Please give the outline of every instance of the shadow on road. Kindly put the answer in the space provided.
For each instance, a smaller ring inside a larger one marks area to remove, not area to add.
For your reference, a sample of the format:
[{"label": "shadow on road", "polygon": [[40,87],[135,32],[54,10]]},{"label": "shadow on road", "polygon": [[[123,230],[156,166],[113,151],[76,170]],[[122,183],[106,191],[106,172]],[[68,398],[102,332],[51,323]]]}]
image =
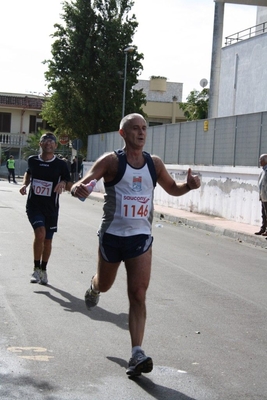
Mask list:
[{"label": "shadow on road", "polygon": [[[160,400],[166,399],[167,400],[195,400],[195,399],[184,394],[176,390],[158,384],[154,382],[146,376],[142,375],[139,377],[131,380],[144,390],[150,395],[154,398]],[[118,364],[122,368],[126,369],[128,365],[127,361],[123,359],[115,357],[107,357],[107,359]]]},{"label": "shadow on road", "polygon": [[109,322],[114,324],[120,328],[128,331],[128,315],[125,313],[116,314],[106,310],[98,306],[91,311],[87,310],[83,299],[78,298],[63,290],[55,287],[51,285],[47,285],[47,289],[51,289],[60,294],[65,300],[54,295],[49,291],[35,291],[36,294],[41,294],[46,296],[53,301],[58,303],[65,311],[72,312],[78,312],[91,318],[92,320]]},{"label": "shadow on road", "polygon": [[43,381],[26,376],[14,376],[14,373],[10,374],[0,374],[0,379],[1,383],[0,390],[0,398],[3,399],[33,399],[37,400],[49,395],[49,400],[56,399],[52,394],[58,389],[48,382],[44,380]]},{"label": "shadow on road", "polygon": [[138,378],[133,381],[138,385],[144,390],[156,399],[160,400],[164,399],[169,400],[196,400],[176,390],[155,383],[146,377],[142,376]]}]

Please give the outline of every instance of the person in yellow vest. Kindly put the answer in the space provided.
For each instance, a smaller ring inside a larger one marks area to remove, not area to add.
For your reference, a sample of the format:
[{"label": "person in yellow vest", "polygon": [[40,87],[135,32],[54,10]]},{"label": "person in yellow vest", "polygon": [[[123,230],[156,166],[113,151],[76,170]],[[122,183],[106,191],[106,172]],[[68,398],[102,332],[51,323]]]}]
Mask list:
[{"label": "person in yellow vest", "polygon": [[13,182],[13,183],[17,184],[16,180],[15,179],[15,161],[13,156],[11,155],[10,155],[8,160],[7,160],[6,164],[8,171],[8,180],[10,184],[11,178],[12,176]]}]

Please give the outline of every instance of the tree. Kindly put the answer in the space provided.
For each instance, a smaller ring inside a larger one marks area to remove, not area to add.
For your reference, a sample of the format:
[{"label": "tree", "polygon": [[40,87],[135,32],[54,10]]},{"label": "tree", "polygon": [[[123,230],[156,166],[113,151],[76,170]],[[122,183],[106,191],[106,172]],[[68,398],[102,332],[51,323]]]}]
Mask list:
[{"label": "tree", "polygon": [[[123,90],[123,74],[125,63],[124,49],[131,43],[138,24],[134,15],[128,15],[134,3],[130,0],[77,0],[70,3],[64,1],[63,6],[63,15],[64,25],[55,24],[56,32],[51,36],[56,39],[52,45],[52,60],[43,61],[49,66],[45,76],[51,96],[45,103],[42,113],[43,118],[60,133],[66,133],[71,138],[80,138],[86,146],[88,134],[118,130],[118,124],[121,117]],[[145,96],[142,91],[133,90],[132,88],[137,82],[137,76],[143,68],[141,62],[143,55],[138,53],[135,46],[135,51],[128,54],[127,70],[126,103],[125,108],[126,112],[142,112],[141,106],[145,103]]]},{"label": "tree", "polygon": [[45,133],[45,130],[43,130],[39,129],[37,133],[31,134],[29,136],[27,140],[26,141],[27,145],[24,147],[23,148],[23,157],[24,159],[28,159],[29,156],[39,154],[40,150],[40,139],[43,133]]},{"label": "tree", "polygon": [[[38,133],[31,133],[26,141],[27,145],[23,147],[23,154],[22,152],[23,159],[28,159],[28,157],[32,155],[36,155],[40,153],[40,140],[42,135],[48,131],[45,129],[38,129]],[[66,155],[69,156],[69,146],[67,145],[61,145],[57,139],[57,147],[55,153],[56,154],[60,154],[64,156]],[[79,153],[80,157],[84,157],[85,155],[86,154],[81,151],[79,151]]]},{"label": "tree", "polygon": [[209,88],[204,89],[200,92],[198,91],[194,89],[194,90],[190,92],[189,96],[186,98],[187,102],[183,103],[179,103],[180,108],[184,111],[185,116],[189,121],[193,120],[206,119],[208,116]]}]

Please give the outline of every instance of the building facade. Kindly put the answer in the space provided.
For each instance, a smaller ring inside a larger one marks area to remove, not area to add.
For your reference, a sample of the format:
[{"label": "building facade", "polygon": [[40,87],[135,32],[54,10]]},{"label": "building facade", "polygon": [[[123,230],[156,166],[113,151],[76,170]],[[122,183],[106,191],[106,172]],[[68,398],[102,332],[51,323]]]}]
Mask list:
[{"label": "building facade", "polygon": [[146,115],[149,126],[161,125],[186,121],[183,111],[179,108],[179,102],[182,102],[183,83],[169,82],[168,83],[167,78],[153,76],[148,80],[139,80],[133,89],[139,90],[141,89],[145,95],[147,103],[143,106],[143,110]]},{"label": "building facade", "polygon": [[11,153],[16,158],[21,158],[21,150],[26,144],[29,134],[38,132],[38,128],[46,128],[46,124],[41,118],[40,114],[44,100],[44,97],[32,95],[5,93],[0,93],[0,150],[5,153],[7,158]]},{"label": "building facade", "polygon": [[[266,97],[267,85],[267,74],[266,70],[267,56],[267,4],[266,0],[215,0],[213,41],[210,84],[209,107],[209,118],[213,118],[267,111],[267,101]],[[225,3],[242,4],[249,6],[257,6],[257,17],[254,26],[229,36],[223,40],[222,33],[223,33],[224,9]]]}]

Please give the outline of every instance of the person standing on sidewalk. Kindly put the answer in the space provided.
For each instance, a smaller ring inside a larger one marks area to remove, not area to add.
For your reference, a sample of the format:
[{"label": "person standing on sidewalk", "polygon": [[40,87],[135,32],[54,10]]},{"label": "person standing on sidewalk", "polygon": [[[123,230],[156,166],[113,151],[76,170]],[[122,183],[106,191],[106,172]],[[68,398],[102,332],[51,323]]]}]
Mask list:
[{"label": "person standing on sidewalk", "polygon": [[79,176],[81,165],[79,161],[77,156],[75,156],[71,164],[71,176],[72,182],[77,182],[79,180]]},{"label": "person standing on sidewalk", "polygon": [[17,183],[15,179],[15,161],[13,155],[10,155],[6,163],[6,166],[8,170],[8,180],[10,184],[11,178],[12,176],[13,183],[17,184]]},{"label": "person standing on sidewalk", "polygon": [[53,236],[57,229],[59,209],[59,195],[65,190],[70,190],[72,185],[69,172],[65,161],[58,158],[54,153],[57,146],[56,138],[53,133],[47,132],[41,136],[40,140],[41,154],[28,157],[28,168],[24,175],[22,186],[19,191],[23,195],[27,194],[26,187],[30,184],[29,192],[26,204],[26,212],[29,220],[34,230],[33,254],[34,256],[34,270],[30,282],[33,283],[39,283],[45,285],[48,283],[47,270],[47,264],[51,253]]},{"label": "person standing on sidewalk", "polygon": [[151,234],[153,214],[153,194],[157,181],[167,193],[174,196],[180,196],[200,187],[200,181],[198,176],[193,176],[189,167],[185,183],[177,183],[168,173],[163,162],[159,157],[143,151],[147,134],[147,125],[143,116],[139,114],[129,114],[121,120],[119,132],[125,143],[125,147],[121,150],[103,155],[95,162],[89,172],[79,181],[73,185],[71,192],[73,196],[83,198],[89,196],[85,185],[94,179],[104,179],[105,192],[102,222],[98,233],[99,239],[99,246],[97,271],[92,279],[90,288],[85,292],[85,304],[89,310],[98,304],[100,292],[107,292],[113,284],[120,264],[123,260],[126,268],[129,305],[129,327],[132,349],[132,353],[126,373],[130,377],[135,377],[141,374],[150,372],[153,368],[153,362],[151,357],[146,356],[142,348],[146,318],[146,293],[150,282],[153,238]]},{"label": "person standing on sidewalk", "polygon": [[259,231],[254,233],[257,235],[267,236],[267,230],[266,232],[267,224],[267,154],[262,154],[259,159],[260,166],[262,167],[262,170],[259,176],[258,182],[259,188],[259,199],[261,202],[262,224],[261,227]]}]

